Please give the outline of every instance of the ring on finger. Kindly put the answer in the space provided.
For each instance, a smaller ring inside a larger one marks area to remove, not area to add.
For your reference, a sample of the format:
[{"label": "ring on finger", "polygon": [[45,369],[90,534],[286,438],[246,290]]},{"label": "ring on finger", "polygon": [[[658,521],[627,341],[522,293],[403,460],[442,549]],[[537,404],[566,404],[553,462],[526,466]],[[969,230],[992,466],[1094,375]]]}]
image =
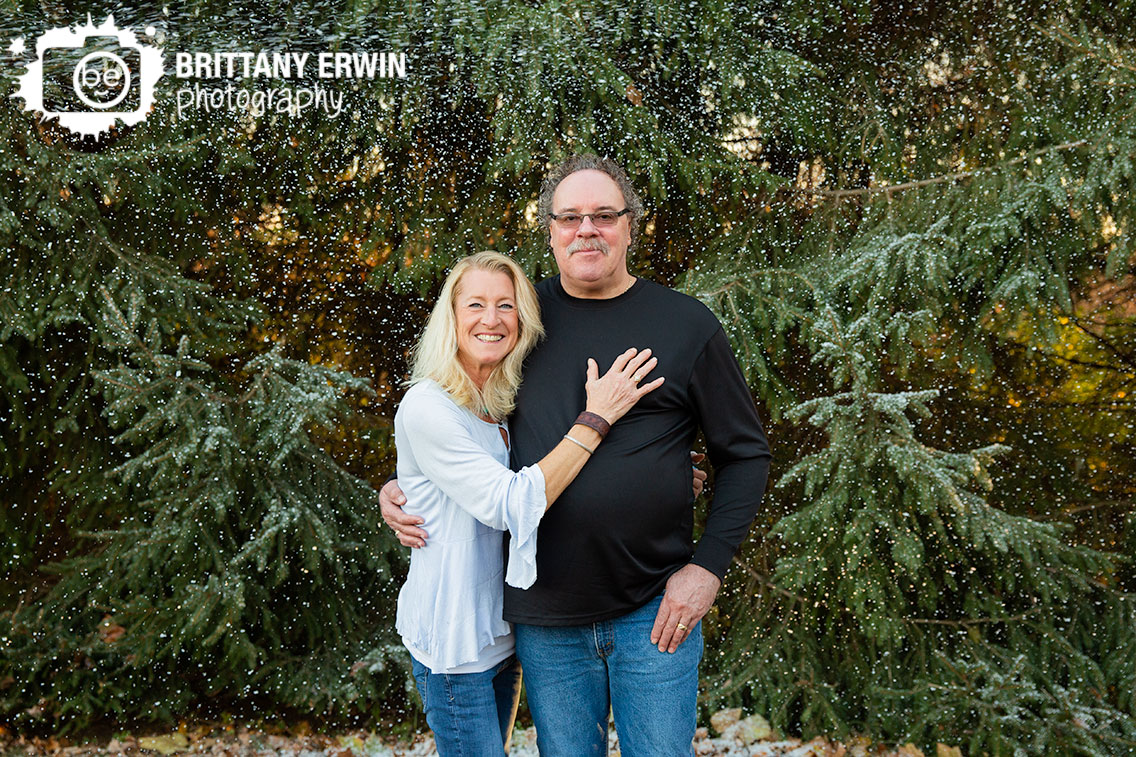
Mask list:
[{"label": "ring on finger", "polygon": [[632,377],[633,382],[637,383],[641,381],[642,380],[642,376],[638,374],[634,374]]},{"label": "ring on finger", "polygon": [[680,623],[677,624],[677,629],[684,632],[688,630],[687,626],[680,622]]}]

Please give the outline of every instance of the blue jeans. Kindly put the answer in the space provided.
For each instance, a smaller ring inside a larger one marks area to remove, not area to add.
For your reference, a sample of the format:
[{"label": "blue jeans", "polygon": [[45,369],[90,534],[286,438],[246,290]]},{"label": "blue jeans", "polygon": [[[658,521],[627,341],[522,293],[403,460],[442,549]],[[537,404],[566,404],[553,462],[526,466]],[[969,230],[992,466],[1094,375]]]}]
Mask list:
[{"label": "blue jeans", "polygon": [[483,673],[435,674],[412,657],[413,673],[422,699],[428,725],[434,733],[437,750],[440,757],[502,757],[507,751],[519,699],[521,668],[515,655]]},{"label": "blue jeans", "polygon": [[534,720],[541,757],[578,757],[607,754],[607,728],[609,708],[613,715],[623,757],[687,757],[693,753],[699,666],[703,645],[700,622],[672,655],[661,651],[650,643],[650,635],[661,600],[661,594],[643,607],[619,618],[578,626],[554,626],[514,625],[516,652],[524,667],[527,701]]}]

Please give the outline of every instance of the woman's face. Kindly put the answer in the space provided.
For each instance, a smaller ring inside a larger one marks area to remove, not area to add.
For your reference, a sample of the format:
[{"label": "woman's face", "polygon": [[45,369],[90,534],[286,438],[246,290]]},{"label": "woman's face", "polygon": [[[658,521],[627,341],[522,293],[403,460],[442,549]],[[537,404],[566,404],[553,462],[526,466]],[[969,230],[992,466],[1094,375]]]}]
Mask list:
[{"label": "woman's face", "polygon": [[489,374],[515,347],[518,339],[519,324],[514,285],[505,273],[474,269],[464,274],[457,288],[455,307],[459,362],[474,381],[480,387]]}]

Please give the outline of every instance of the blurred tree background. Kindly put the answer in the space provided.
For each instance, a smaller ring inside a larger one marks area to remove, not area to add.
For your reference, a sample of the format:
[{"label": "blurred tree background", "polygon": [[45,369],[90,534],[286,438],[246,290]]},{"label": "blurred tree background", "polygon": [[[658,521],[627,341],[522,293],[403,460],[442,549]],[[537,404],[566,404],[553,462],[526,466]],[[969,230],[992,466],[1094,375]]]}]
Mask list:
[{"label": "blurred tree background", "polygon": [[[380,526],[374,489],[393,466],[390,426],[408,351],[447,265],[484,247],[513,252],[536,278],[555,272],[535,215],[536,190],[549,165],[575,151],[598,151],[623,163],[644,195],[649,213],[633,271],[702,298],[725,323],[768,425],[776,459],[766,504],[706,625],[704,708],[746,706],[787,732],[963,744],[968,753],[1131,754],[1136,743],[1136,245],[1136,60],[1129,0],[941,3],[882,0],[628,2],[273,2],[89,3],[14,1],[0,11],[4,80],[11,95],[42,30],[113,14],[120,26],[155,26],[168,66],[150,117],[95,142],[38,120],[8,96],[0,107],[0,415],[0,530],[7,573],[0,596],[0,707],[14,728],[55,731],[118,722],[243,713],[318,713],[330,719],[414,720],[405,657],[393,632],[393,605],[407,557]],[[345,97],[341,115],[176,110],[173,51],[406,51],[408,78],[321,82]]]}]

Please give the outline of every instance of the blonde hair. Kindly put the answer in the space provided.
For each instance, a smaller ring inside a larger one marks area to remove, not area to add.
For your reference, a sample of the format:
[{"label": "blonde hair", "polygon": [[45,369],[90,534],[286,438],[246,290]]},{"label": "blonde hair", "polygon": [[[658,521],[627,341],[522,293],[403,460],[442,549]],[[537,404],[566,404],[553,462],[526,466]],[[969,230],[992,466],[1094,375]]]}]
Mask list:
[{"label": "blonde hair", "polygon": [[[408,386],[430,378],[440,385],[457,404],[477,414],[484,412],[497,421],[503,420],[514,410],[516,393],[520,385],[523,361],[544,335],[538,298],[534,287],[518,264],[505,255],[490,251],[483,251],[461,259],[448,275],[421,336],[413,352],[411,374]],[[516,346],[492,371],[480,391],[459,363],[455,307],[460,283],[465,274],[473,269],[506,274],[513,284],[518,314],[518,338]]]}]

